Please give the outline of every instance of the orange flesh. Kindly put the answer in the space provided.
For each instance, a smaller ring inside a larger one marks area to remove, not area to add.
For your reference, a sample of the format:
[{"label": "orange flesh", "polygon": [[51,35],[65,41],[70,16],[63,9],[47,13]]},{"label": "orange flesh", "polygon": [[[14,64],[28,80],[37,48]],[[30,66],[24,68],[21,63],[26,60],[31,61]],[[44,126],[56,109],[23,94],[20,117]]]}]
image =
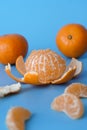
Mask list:
[{"label": "orange flesh", "polygon": [[80,99],[75,96],[76,95],[70,94],[63,94],[55,98],[51,105],[52,109],[59,111],[62,111],[67,114],[70,118],[75,119],[79,118],[83,115],[84,111],[83,105]]},{"label": "orange flesh", "polygon": [[76,95],[78,97],[87,97],[87,86],[83,84],[79,83],[73,83],[68,86],[67,87],[65,90],[65,93],[70,93]]},{"label": "orange flesh", "polygon": [[15,107],[11,109],[10,109],[8,113],[7,112],[6,120],[7,128],[8,126],[9,130],[24,130],[25,128],[24,124],[25,120],[29,119],[31,115],[30,111],[27,110],[21,107]]},{"label": "orange flesh", "polygon": [[26,68],[27,72],[33,71],[37,72],[39,77],[39,81],[43,84],[49,83],[53,80],[56,79],[61,76],[64,72],[66,68],[66,65],[65,60],[56,53],[52,51],[49,49],[45,50],[43,50],[33,51],[29,57],[27,59],[25,63]]}]

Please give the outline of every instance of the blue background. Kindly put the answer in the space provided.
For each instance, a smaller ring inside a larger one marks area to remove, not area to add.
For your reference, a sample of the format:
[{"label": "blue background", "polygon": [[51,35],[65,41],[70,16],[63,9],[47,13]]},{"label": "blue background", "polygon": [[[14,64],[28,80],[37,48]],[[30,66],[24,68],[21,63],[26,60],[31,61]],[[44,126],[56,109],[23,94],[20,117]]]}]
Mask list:
[{"label": "blue background", "polygon": [[[0,0],[0,35],[11,33],[18,33],[24,35],[28,41],[29,45],[29,49],[27,55],[29,55],[32,50],[35,49],[44,49],[49,48],[58,53],[66,59],[67,63],[71,60],[70,59],[65,57],[58,49],[56,46],[55,39],[57,33],[60,28],[64,25],[70,23],[79,23],[83,25],[87,28],[87,1],[85,0],[32,0]],[[74,82],[80,82],[86,84],[87,84],[87,53],[78,59],[83,62],[83,70],[80,76],[79,76],[75,79],[72,80],[66,84],[60,85],[51,85],[43,87],[37,87],[30,85],[23,85],[22,83],[22,89],[21,93],[15,95],[11,95],[7,97],[0,99],[0,130],[7,130],[7,128],[5,122],[5,118],[8,111],[11,107],[16,106],[22,106],[28,109],[32,112],[32,116],[30,120],[26,122],[26,130],[66,130],[64,129],[71,130],[80,130],[84,129],[85,130],[87,122],[87,99],[81,99],[83,103],[84,107],[84,114],[82,118],[77,120],[73,120],[69,118],[63,113],[56,112],[52,110],[51,111],[50,105],[54,98],[55,97],[63,93],[66,86],[71,83]],[[4,65],[0,64],[0,86],[8,85],[11,84],[16,83],[16,82],[9,78],[4,71]],[[20,77],[20,74],[16,71],[15,66],[12,66],[12,70],[15,75]]]}]

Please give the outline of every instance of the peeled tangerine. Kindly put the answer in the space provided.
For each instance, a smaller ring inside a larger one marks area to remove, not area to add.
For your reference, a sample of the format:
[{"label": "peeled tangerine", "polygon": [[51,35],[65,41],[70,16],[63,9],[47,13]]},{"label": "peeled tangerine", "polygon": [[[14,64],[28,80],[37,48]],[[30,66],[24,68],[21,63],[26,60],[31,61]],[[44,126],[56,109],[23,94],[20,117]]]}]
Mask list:
[{"label": "peeled tangerine", "polygon": [[66,66],[66,61],[59,55],[55,52],[49,49],[45,49],[47,50],[36,50],[32,51],[32,52],[25,62],[24,61],[22,56],[19,56],[16,61],[16,66],[17,70],[24,76],[22,78],[18,78],[14,76],[11,72],[11,67],[9,63],[5,68],[6,73],[13,79],[17,81],[17,82],[21,82],[31,84],[37,85],[46,84],[50,84],[50,83],[54,84],[58,84],[67,82],[73,78],[74,77],[80,74],[82,70],[82,62],[78,61],[77,59],[73,58],[68,66]]},{"label": "peeled tangerine", "polygon": [[59,96],[54,99],[51,105],[52,109],[62,112],[66,113],[66,116],[67,114],[70,118],[75,119],[79,118],[83,115],[84,111],[83,105],[80,99],[74,95],[72,94],[66,93],[68,94],[63,94]]},{"label": "peeled tangerine", "polygon": [[25,130],[24,122],[28,119],[29,119],[31,115],[30,111],[22,107],[14,107],[10,109],[7,114],[6,118],[6,122],[7,126],[9,129],[10,130]]}]

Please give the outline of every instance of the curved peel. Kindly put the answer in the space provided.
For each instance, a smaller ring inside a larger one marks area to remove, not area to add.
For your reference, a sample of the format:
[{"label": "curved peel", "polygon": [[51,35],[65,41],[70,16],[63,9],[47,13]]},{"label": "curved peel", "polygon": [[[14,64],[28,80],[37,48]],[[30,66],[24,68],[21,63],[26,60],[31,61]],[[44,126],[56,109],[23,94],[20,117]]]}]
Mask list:
[{"label": "curved peel", "polygon": [[52,80],[52,84],[58,84],[67,82],[73,78],[73,77],[77,76],[81,73],[82,69],[82,62],[81,62],[74,58],[73,57],[70,63],[66,68],[65,72],[64,73],[60,78],[53,81]]},{"label": "curved peel", "polygon": [[68,67],[70,68],[66,68],[66,71],[64,73],[59,79],[52,81],[52,84],[60,84],[65,83],[72,79],[76,70],[76,66],[72,67],[74,68]]},{"label": "curved peel", "polygon": [[76,66],[76,70],[74,74],[74,77],[79,75],[82,71],[82,62],[81,62],[78,60],[74,58],[73,57],[69,65],[67,66],[69,67]]},{"label": "curved peel", "polygon": [[11,68],[10,64],[9,64],[5,66],[5,71],[8,75],[10,77],[14,80],[18,82],[23,82],[24,83],[23,79],[22,78],[18,78],[14,76],[11,72]]},{"label": "curved peel", "polygon": [[39,82],[38,73],[34,71],[29,72],[25,73],[24,78],[24,82],[27,83],[36,85],[40,85],[42,83]]},{"label": "curved peel", "polygon": [[11,68],[10,64],[9,64],[5,66],[5,71],[8,75],[10,77],[14,80],[18,82],[27,83],[27,84],[40,85],[41,83],[39,81],[38,77],[38,73],[33,71],[31,72],[29,72],[25,73],[24,78],[18,78],[14,76],[11,72]]},{"label": "curved peel", "polygon": [[16,66],[17,70],[21,73],[20,74],[24,75],[26,72],[25,64],[22,56],[19,56],[16,61]]}]

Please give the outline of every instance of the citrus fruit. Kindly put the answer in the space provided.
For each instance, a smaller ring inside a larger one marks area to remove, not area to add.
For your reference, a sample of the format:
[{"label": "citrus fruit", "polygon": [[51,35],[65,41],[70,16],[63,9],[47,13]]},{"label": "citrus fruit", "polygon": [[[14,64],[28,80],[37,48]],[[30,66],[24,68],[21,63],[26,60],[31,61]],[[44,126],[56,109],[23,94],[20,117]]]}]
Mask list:
[{"label": "citrus fruit", "polygon": [[[64,72],[66,68],[66,63],[65,61],[61,56],[49,49],[45,49],[47,50],[38,50],[32,51],[32,52],[27,59],[25,63],[24,62],[22,57],[20,56],[17,58],[16,63],[16,67],[17,69],[24,77],[20,80],[15,77],[14,78],[12,74],[11,73],[11,69],[10,65],[6,66],[5,69],[6,73],[12,78],[17,81],[22,82],[20,81],[27,83],[34,84],[35,82],[37,85],[39,81],[39,84],[47,84],[51,82],[51,81],[56,79],[60,77]],[[37,80],[37,84],[36,82]]]},{"label": "citrus fruit", "polygon": [[36,71],[38,73],[39,77],[39,81],[43,83],[50,83],[51,81],[56,79],[60,77],[64,72],[66,68],[66,61],[59,55],[55,52],[49,49],[45,49],[47,50],[37,50],[33,51],[29,57],[27,59],[25,63],[26,69],[27,72],[32,71]]},{"label": "citrus fruit", "polygon": [[57,111],[63,112],[70,117],[70,118],[75,119],[79,118],[83,115],[84,111],[83,105],[80,99],[74,95],[72,94],[66,93],[68,94],[63,94],[59,96],[54,99],[51,105],[52,109],[56,110]]},{"label": "citrus fruit", "polygon": [[70,93],[76,95],[78,97],[87,97],[87,86],[83,84],[79,83],[73,83],[68,86],[67,87],[65,90],[65,93]]},{"label": "citrus fruit", "polygon": [[10,34],[6,35],[0,36],[0,63],[5,64],[9,64],[7,63],[14,64],[15,64],[15,62],[18,56],[22,55],[24,57],[26,55],[28,48],[28,43],[24,36],[17,34]]},{"label": "citrus fruit", "polygon": [[5,66],[5,71],[10,77],[18,82],[26,83],[35,85],[48,84],[52,83],[53,84],[58,84],[67,82],[73,78],[74,77],[80,74],[82,69],[82,63],[76,59],[74,58],[73,58],[68,66],[66,66],[66,63],[64,59],[56,53],[49,49],[45,49],[47,50],[38,50],[32,51],[32,53],[30,54],[25,62],[24,61],[22,56],[19,56],[16,61],[16,68],[19,72],[19,73],[23,75],[23,77],[21,78],[16,77],[12,74],[11,69],[11,65],[9,64]]},{"label": "citrus fruit", "polygon": [[83,26],[79,24],[68,24],[64,26],[58,31],[56,38],[56,42],[57,46],[59,49],[65,56],[70,57],[75,57],[73,58],[79,57],[84,54],[87,50],[87,31],[84,26]]},{"label": "citrus fruit", "polygon": [[24,130],[25,129],[24,124],[25,121],[30,118],[31,114],[30,111],[22,107],[14,107],[10,109],[7,114],[6,118],[6,122],[7,126],[9,129],[10,130]]}]

